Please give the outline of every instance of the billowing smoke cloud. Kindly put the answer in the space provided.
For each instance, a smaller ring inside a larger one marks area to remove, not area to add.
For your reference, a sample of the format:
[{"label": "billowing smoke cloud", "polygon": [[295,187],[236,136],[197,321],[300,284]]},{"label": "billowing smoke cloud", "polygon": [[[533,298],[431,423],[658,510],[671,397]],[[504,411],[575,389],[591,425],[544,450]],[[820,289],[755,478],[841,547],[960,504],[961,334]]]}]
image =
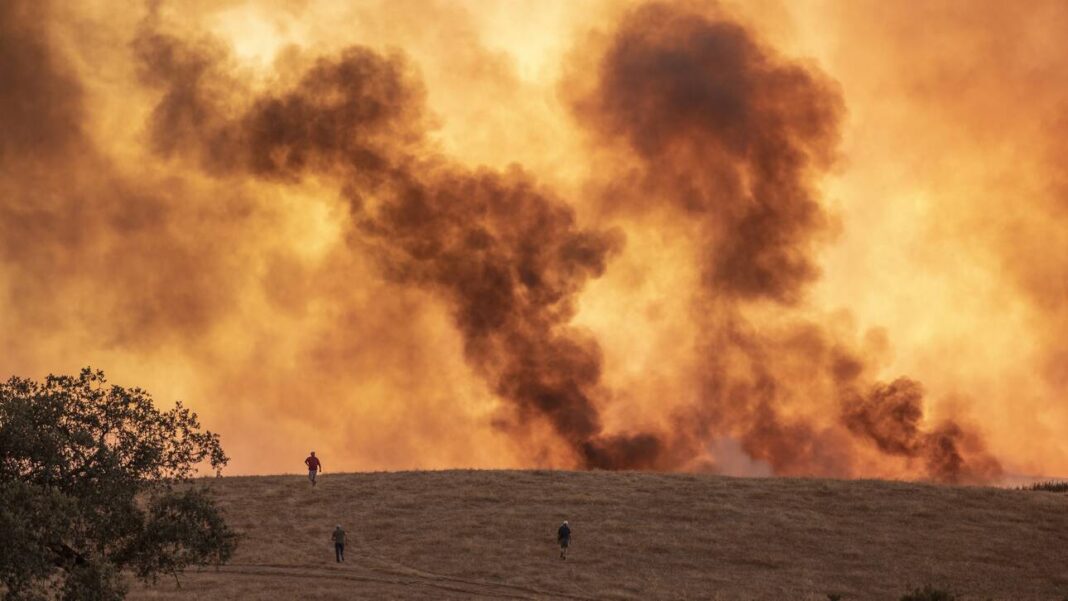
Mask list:
[{"label": "billowing smoke cloud", "polygon": [[364,47],[348,47],[336,58],[319,58],[291,90],[255,96],[240,114],[226,116],[204,88],[229,83],[222,56],[215,56],[213,46],[189,47],[173,37],[146,30],[134,45],[142,59],[146,83],[163,88],[163,98],[153,111],[151,138],[157,151],[168,156],[184,151],[211,173],[245,172],[269,179],[296,180],[313,173],[335,177],[350,202],[355,225],[353,244],[376,257],[385,275],[396,281],[425,287],[446,297],[463,338],[466,357],[500,397],[514,403],[514,419],[503,427],[523,430],[522,422],[546,420],[581,466],[603,468],[649,467],[648,451],[657,449],[657,441],[648,435],[603,437],[596,400],[600,385],[601,357],[597,342],[568,327],[576,297],[587,279],[601,276],[611,255],[623,245],[618,232],[579,228],[572,208],[517,167],[503,174],[488,170],[471,171],[451,163],[426,145],[424,92],[400,56],[386,57]]},{"label": "billowing smoke cloud", "polygon": [[[1012,428],[993,418],[1018,399],[1032,409],[1064,387],[1062,326],[1063,260],[1035,261],[1061,240],[1065,180],[1056,158],[1064,143],[1044,141],[1026,176],[999,170],[976,189],[1034,181],[1042,196],[1006,218],[997,193],[979,203],[974,221],[956,200],[975,196],[951,157],[966,156],[979,165],[992,100],[1013,107],[996,83],[1007,73],[1016,89],[1029,89],[1030,56],[1000,53],[988,83],[944,89],[944,73],[987,73],[963,63],[972,52],[937,57],[930,39],[859,66],[818,50],[821,67],[791,58],[800,45],[780,28],[697,3],[583,4],[567,24],[593,35],[516,36],[529,26],[487,4],[388,2],[342,10],[318,2],[152,3],[122,16],[88,5],[15,0],[0,9],[0,129],[0,344],[0,371],[31,376],[93,364],[127,385],[148,385],[159,399],[182,395],[222,432],[239,470],[287,471],[280,460],[315,446],[334,469],[467,465],[716,470],[805,475],[914,477],[963,482],[991,480],[1002,470],[984,441],[1015,469],[1058,470],[1067,454],[1039,441],[1057,440],[1052,425],[1013,455],[1027,411],[1012,411]],[[897,137],[931,135],[940,157],[910,158],[907,178],[936,183],[902,201],[883,192],[897,159],[879,154],[912,150],[893,136],[866,139],[872,113],[891,118]],[[981,285],[1012,299],[1010,326],[939,327],[976,288],[973,267]],[[872,40],[913,33],[889,7],[884,19],[823,8],[829,30],[860,48],[858,23]],[[915,291],[929,315],[894,297],[923,265],[965,278]],[[947,206],[892,230],[875,205],[922,206],[930,196]],[[990,140],[1047,140],[1000,108]],[[875,232],[890,246],[916,255],[868,268],[864,236]],[[927,15],[933,37],[949,27],[960,40],[983,39],[946,8]],[[1065,94],[1053,83],[1043,86],[1042,120],[1055,130]],[[820,190],[837,169],[857,174],[841,199]],[[960,362],[944,343],[960,330],[977,339]],[[554,43],[573,38],[558,87]],[[1031,27],[1002,14],[996,18],[1023,39]],[[900,80],[909,110],[887,108]],[[853,249],[858,267],[840,258],[839,245]],[[1064,59],[1047,59],[1038,72],[1056,72]],[[1050,24],[1064,11],[1043,5]],[[892,81],[867,81],[894,67]],[[1032,361],[1045,388],[1031,384]],[[973,233],[986,246],[972,254]]]},{"label": "billowing smoke cloud", "polygon": [[[923,392],[919,383],[905,378],[900,378],[888,384],[877,384],[864,397],[852,390],[844,401],[843,420],[851,432],[871,440],[884,453],[923,460],[928,473],[934,478],[945,481],[980,480],[997,475],[1000,469],[997,463],[978,449],[967,447],[978,442],[954,423],[947,421],[928,433],[919,427],[923,416]],[[965,454],[971,451],[980,451],[969,456],[966,461]]]},{"label": "billowing smoke cloud", "polygon": [[154,30],[147,24],[132,46],[142,62],[141,70],[144,83],[164,90],[163,96],[152,112],[150,133],[154,150],[166,157],[191,148],[199,153],[199,166],[212,173],[247,171],[264,178],[293,181],[310,172],[344,169],[349,175],[376,180],[389,175],[424,142],[424,90],[398,54],[387,58],[363,47],[348,47],[337,60],[320,59],[311,67],[292,91],[280,96],[269,93],[257,98],[239,115],[226,114],[235,94],[247,93],[228,70],[226,49],[211,39],[194,45]]},{"label": "billowing smoke cloud", "polygon": [[150,181],[134,181],[120,175],[110,160],[94,149],[85,128],[88,112],[84,105],[84,90],[72,68],[52,50],[45,25],[51,12],[48,4],[16,1],[0,7],[0,68],[6,83],[0,95],[0,160],[4,176],[0,181],[0,258],[7,267],[8,300],[5,310],[12,319],[11,332],[26,327],[29,339],[38,340],[54,330],[66,331],[71,345],[81,336],[102,338],[106,344],[139,346],[149,339],[157,343],[209,329],[234,300],[238,266],[210,243],[188,236],[182,228],[216,220],[242,206],[241,198],[220,198],[214,208],[194,213],[179,210],[183,185],[166,187]]},{"label": "billowing smoke cloud", "polygon": [[[824,225],[826,219],[810,187],[809,174],[827,166],[834,155],[842,103],[831,82],[817,71],[782,61],[760,46],[747,29],[727,19],[712,20],[665,4],[649,4],[629,14],[620,25],[599,66],[598,83],[593,95],[578,102],[580,118],[606,136],[621,138],[645,165],[643,183],[651,197],[664,197],[706,225],[705,278],[718,295],[784,301],[796,299],[803,285],[819,273],[810,255],[812,232]],[[641,196],[633,202],[651,202]]]},{"label": "billowing smoke cloud", "polygon": [[[286,471],[286,457],[317,447],[334,460],[334,470],[359,464],[329,449],[360,449],[362,459],[384,467],[480,464],[467,449],[439,444],[455,433],[466,433],[475,448],[494,448],[481,463],[510,462],[509,449],[471,426],[483,390],[457,378],[456,362],[440,354],[454,342],[448,332],[441,332],[433,305],[420,296],[371,278],[361,259],[333,252],[330,240],[347,220],[314,196],[295,210],[288,190],[256,183],[238,172],[253,171],[269,182],[291,182],[322,158],[257,154],[253,151],[311,143],[273,138],[271,111],[293,114],[301,107],[246,106],[228,94],[245,92],[246,72],[235,71],[227,46],[213,37],[195,36],[193,44],[119,18],[93,23],[94,36],[67,38],[62,24],[86,18],[82,6],[16,1],[0,6],[0,73],[6,84],[0,96],[0,279],[1,370],[18,375],[69,372],[87,364],[102,367],[119,380],[153,389],[163,398],[185,398],[227,435],[229,448],[247,470]],[[307,123],[304,130],[283,128],[284,135],[309,135],[318,148],[347,137],[324,122]],[[403,134],[384,143],[346,141],[349,158],[400,146]],[[91,71],[71,51],[71,39],[90,43]],[[372,106],[353,100],[339,110],[388,111],[399,103]],[[363,114],[367,122],[409,124],[406,120]],[[160,15],[150,10],[146,24],[160,23]],[[411,369],[424,374],[425,385],[409,376]],[[403,431],[381,425],[404,420]],[[361,67],[357,56],[341,66]],[[247,124],[234,121],[237,113],[249,116]],[[385,137],[384,129],[364,128]],[[424,448],[439,443],[431,456]]]},{"label": "billowing smoke cloud", "polygon": [[566,326],[575,312],[574,299],[587,279],[602,275],[608,259],[622,245],[617,233],[577,228],[572,210],[517,170],[504,174],[483,171],[475,173],[425,166],[420,173],[404,182],[394,198],[361,215],[363,230],[393,277],[430,286],[450,298],[457,324],[464,336],[466,355],[499,395],[516,403],[520,420],[547,417],[560,437],[573,448],[583,466],[610,468],[649,466],[648,459],[640,449],[656,448],[656,441],[647,436],[603,438],[595,397],[600,393],[601,353],[596,341]]},{"label": "billowing smoke cloud", "polygon": [[4,74],[5,84],[0,95],[0,126],[5,134],[0,139],[0,160],[9,161],[21,159],[40,160],[53,154],[66,152],[80,138],[83,115],[81,108],[81,87],[72,73],[65,73],[52,55],[51,50],[43,36],[44,6],[30,2],[9,2],[0,7],[0,71]]},{"label": "billowing smoke cloud", "polygon": [[[830,222],[818,200],[814,179],[834,162],[844,104],[835,83],[814,68],[786,61],[761,44],[747,28],[721,14],[709,16],[672,5],[653,3],[630,12],[611,36],[597,67],[596,84],[573,102],[577,117],[601,139],[618,145],[640,193],[612,195],[613,209],[639,214],[659,202],[674,204],[682,218],[700,223],[696,246],[705,286],[695,299],[697,318],[702,328],[702,407],[684,410],[702,425],[687,444],[700,446],[720,436],[737,437],[751,457],[764,460],[780,473],[852,474],[855,443],[841,429],[872,443],[883,453],[922,460],[927,477],[943,480],[982,480],[998,473],[998,465],[979,447],[967,458],[960,439],[971,435],[949,422],[931,432],[921,432],[922,394],[918,385],[904,378],[863,395],[853,390],[864,369],[861,360],[808,325],[782,340],[745,316],[747,306],[763,302],[786,312],[801,301],[805,285],[819,276],[813,255],[816,240]],[[835,398],[840,402],[841,421],[821,423],[800,412],[816,407],[835,412]],[[807,375],[784,375],[786,363],[805,363]],[[803,398],[812,393],[826,400]]]}]

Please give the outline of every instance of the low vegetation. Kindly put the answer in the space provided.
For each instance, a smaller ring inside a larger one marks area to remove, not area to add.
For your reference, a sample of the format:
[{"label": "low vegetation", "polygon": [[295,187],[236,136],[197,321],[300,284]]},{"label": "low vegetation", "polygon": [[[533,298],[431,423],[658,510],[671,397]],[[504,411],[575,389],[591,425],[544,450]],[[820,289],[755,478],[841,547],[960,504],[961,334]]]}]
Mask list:
[{"label": "low vegetation", "polygon": [[[957,601],[1048,601],[1068,597],[1068,496],[989,488],[939,486],[897,482],[800,479],[739,479],[706,475],[543,471],[447,471],[324,475],[314,490],[303,475],[210,479],[226,519],[243,540],[229,565],[186,572],[180,589],[166,579],[153,586],[137,584],[129,598],[159,600],[374,599],[709,599],[723,601],[828,601],[830,592],[844,601],[898,601],[918,583],[930,583],[953,594]],[[338,522],[348,531],[347,563],[336,564],[329,534]],[[568,518],[574,533],[567,560],[561,560],[555,545],[556,527]]]},{"label": "low vegetation", "polygon": [[920,589],[916,589],[912,592],[901,597],[900,601],[956,601],[956,597],[948,591],[936,588],[929,584]]},{"label": "low vegetation", "polygon": [[215,434],[201,431],[196,415],[179,405],[168,411],[159,411],[146,391],[107,385],[104,374],[86,369],[77,376],[49,376],[42,382],[17,377],[0,384],[0,595],[6,601],[64,600],[116,601],[125,597],[127,573],[153,583],[162,575],[175,577],[191,565],[226,562],[237,543],[206,487],[192,485],[194,467],[204,463],[219,471],[227,460]]},{"label": "low vegetation", "polygon": [[1068,481],[1046,481],[1033,483],[1027,486],[1023,487],[1024,490],[1060,493],[1068,492]]}]

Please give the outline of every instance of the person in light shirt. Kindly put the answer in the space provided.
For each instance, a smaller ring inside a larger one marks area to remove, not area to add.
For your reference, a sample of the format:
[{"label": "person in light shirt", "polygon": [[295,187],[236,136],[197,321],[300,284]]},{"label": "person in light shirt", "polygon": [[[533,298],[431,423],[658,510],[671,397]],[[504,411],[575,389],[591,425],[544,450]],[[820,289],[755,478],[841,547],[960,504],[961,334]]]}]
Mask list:
[{"label": "person in light shirt", "polygon": [[336,559],[338,563],[344,562],[345,533],[340,524],[337,524],[335,529],[332,534],[331,538],[334,543]]}]

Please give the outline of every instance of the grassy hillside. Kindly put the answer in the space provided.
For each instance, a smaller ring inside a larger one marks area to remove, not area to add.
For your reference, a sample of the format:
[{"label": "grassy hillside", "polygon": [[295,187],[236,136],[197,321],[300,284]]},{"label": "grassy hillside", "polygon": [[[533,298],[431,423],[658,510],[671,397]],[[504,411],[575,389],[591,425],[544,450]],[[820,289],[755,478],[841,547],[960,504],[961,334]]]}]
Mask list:
[{"label": "grassy hillside", "polygon": [[[828,600],[828,593],[840,593],[843,599],[896,600],[908,589],[928,583],[951,589],[965,599],[1061,600],[1068,598],[1068,496],[1054,493],[864,481],[745,479],[692,475],[534,471],[451,471],[325,475],[314,490],[302,476],[232,477],[212,481],[232,525],[244,538],[231,565],[186,573],[178,590],[173,580],[133,588],[131,599],[305,599],[474,598]],[[559,560],[554,533],[562,519],[569,519],[575,533],[568,560]],[[336,565],[329,533],[340,522],[349,534],[346,564]]]}]

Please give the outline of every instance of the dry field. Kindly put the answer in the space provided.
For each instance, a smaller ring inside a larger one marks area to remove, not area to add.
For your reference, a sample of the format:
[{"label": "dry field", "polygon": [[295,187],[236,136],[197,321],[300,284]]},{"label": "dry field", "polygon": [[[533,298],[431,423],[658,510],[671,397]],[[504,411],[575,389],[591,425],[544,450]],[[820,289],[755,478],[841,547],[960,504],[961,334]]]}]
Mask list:
[{"label": "dry field", "polygon": [[[234,529],[243,537],[233,562],[219,569],[192,570],[182,577],[180,591],[172,580],[132,588],[130,599],[395,599],[402,598],[827,600],[830,592],[849,600],[898,600],[905,591],[928,582],[969,599],[1062,601],[1068,596],[1068,496],[1062,494],[872,481],[840,481],[805,479],[742,479],[697,475],[539,471],[447,471],[324,475],[314,490],[303,476],[231,477],[211,481]],[[347,563],[336,565],[329,536],[336,522],[348,530]],[[566,517],[575,531],[568,560],[559,560],[554,530]]]}]

